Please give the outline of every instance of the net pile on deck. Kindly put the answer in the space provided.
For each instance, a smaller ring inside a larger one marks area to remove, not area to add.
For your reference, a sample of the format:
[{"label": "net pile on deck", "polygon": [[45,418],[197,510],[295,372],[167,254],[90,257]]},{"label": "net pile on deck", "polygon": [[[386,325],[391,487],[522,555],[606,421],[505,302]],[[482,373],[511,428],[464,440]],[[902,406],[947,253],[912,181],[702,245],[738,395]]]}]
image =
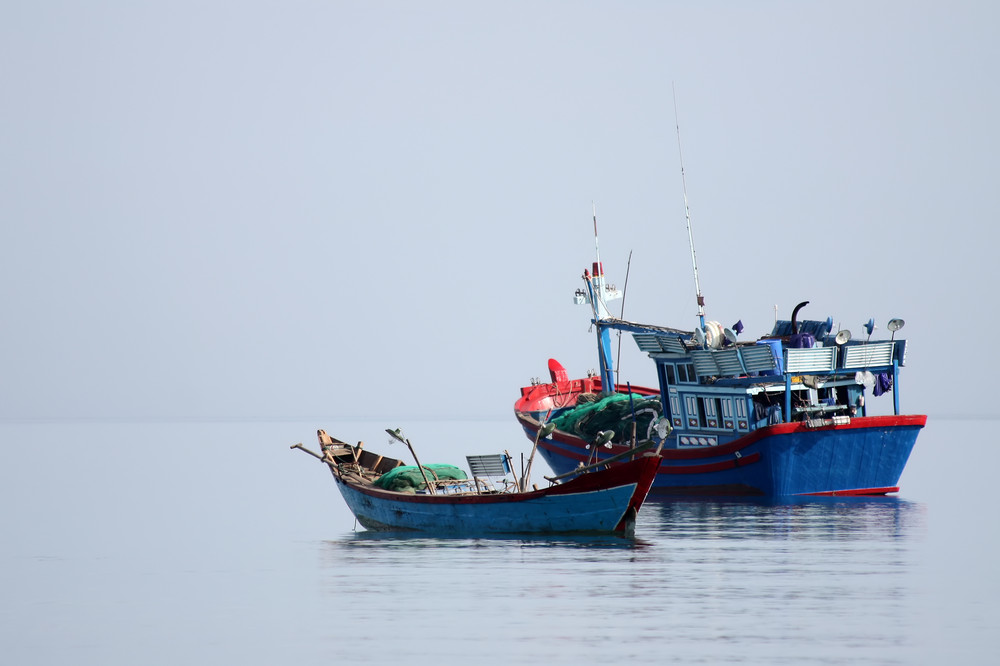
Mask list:
[{"label": "net pile on deck", "polygon": [[[387,490],[398,492],[406,492],[413,493],[427,488],[419,467],[415,466],[399,466],[384,474],[374,481],[374,485]],[[422,466],[428,479],[437,480],[466,480],[468,477],[462,469],[448,464],[429,464]]]},{"label": "net pile on deck", "polygon": [[578,405],[552,420],[558,430],[575,434],[586,440],[593,440],[600,431],[614,430],[615,435],[612,441],[618,443],[630,441],[632,434],[632,412],[634,407],[637,439],[641,441],[649,439],[653,430],[653,425],[661,417],[662,407],[659,398],[640,397],[633,394],[631,402],[629,394],[613,394],[599,399],[593,394],[582,394],[578,400]]}]

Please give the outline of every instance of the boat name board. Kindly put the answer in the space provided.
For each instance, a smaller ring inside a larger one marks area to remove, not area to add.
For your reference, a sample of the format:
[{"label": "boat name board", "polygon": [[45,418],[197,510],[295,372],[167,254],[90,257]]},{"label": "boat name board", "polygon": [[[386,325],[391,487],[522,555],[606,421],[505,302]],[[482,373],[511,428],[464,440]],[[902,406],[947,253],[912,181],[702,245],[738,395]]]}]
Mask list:
[{"label": "boat name board", "polygon": [[678,437],[678,447],[702,447],[715,446],[718,444],[718,440],[716,436],[694,435],[689,436],[683,435]]}]

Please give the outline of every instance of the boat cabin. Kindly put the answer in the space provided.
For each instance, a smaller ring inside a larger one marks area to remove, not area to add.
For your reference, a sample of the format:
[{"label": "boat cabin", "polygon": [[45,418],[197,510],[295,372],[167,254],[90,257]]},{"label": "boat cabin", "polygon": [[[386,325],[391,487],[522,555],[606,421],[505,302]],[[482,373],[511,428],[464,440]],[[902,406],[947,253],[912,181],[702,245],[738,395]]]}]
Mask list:
[{"label": "boat cabin", "polygon": [[636,343],[656,364],[664,416],[671,422],[678,448],[713,446],[775,423],[802,422],[811,427],[848,423],[852,417],[866,416],[865,391],[871,389],[875,396],[892,390],[895,414],[899,415],[898,376],[905,359],[905,340],[853,341],[848,334],[831,335],[832,321],[777,322],[771,334],[753,342],[737,342],[731,331],[707,339],[702,331],[691,332],[605,319],[598,326],[631,332]]}]

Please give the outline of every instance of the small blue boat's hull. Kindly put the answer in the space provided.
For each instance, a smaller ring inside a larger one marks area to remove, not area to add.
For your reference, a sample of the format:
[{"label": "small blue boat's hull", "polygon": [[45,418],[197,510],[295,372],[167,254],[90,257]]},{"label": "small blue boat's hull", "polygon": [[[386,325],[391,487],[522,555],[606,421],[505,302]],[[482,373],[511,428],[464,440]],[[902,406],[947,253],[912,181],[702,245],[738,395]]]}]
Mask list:
[{"label": "small blue boat's hull", "polygon": [[[710,447],[664,449],[661,453],[663,459],[651,492],[658,494],[698,495],[757,495],[773,497],[816,494],[875,495],[898,491],[897,484],[920,431],[926,421],[926,416],[855,417],[850,423],[813,428],[804,423],[784,423],[765,427],[744,436]],[[539,443],[540,451],[556,474],[571,469],[590,455],[581,439],[559,432]],[[534,428],[522,419],[527,436],[534,438]]]},{"label": "small blue boat's hull", "polygon": [[430,495],[422,493],[410,494],[382,490],[371,486],[352,483],[334,474],[343,497],[360,524],[371,530],[399,530],[477,534],[627,532],[634,528],[635,517],[651,486],[658,464],[656,457],[643,457],[631,462],[614,465],[609,469],[585,474],[558,485],[525,493],[502,493],[475,495]]}]

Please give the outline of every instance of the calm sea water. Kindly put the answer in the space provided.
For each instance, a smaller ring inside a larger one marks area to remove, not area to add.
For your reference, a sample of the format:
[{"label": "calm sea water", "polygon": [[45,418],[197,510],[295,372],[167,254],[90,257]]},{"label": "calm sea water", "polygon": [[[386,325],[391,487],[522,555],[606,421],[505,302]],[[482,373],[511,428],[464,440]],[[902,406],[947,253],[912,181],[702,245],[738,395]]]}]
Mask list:
[{"label": "calm sea water", "polygon": [[1000,460],[994,422],[932,419],[917,443],[897,498],[783,503],[660,501],[645,505],[634,538],[491,539],[388,538],[357,530],[326,468],[288,445],[301,441],[314,449],[315,428],[405,458],[403,446],[388,447],[382,428],[403,426],[424,462],[463,462],[466,453],[527,452],[529,444],[511,422],[313,423],[0,423],[5,459],[0,474],[0,652],[9,664],[240,664],[433,663],[454,659],[492,663],[863,664],[998,664],[1000,521],[993,510],[992,491]]}]

